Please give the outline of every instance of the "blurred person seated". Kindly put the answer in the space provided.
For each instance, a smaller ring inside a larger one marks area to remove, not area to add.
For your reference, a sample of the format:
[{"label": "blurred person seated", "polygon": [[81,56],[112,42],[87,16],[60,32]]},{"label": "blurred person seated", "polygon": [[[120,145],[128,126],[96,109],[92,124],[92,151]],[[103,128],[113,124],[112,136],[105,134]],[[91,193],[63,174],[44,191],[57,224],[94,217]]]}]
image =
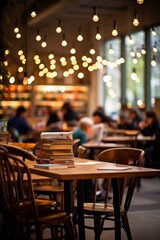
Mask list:
[{"label": "blurred person seated", "polygon": [[95,110],[92,114],[92,116],[94,123],[94,124],[98,124],[103,123],[105,124],[105,127],[109,129],[109,128],[113,128],[113,122],[111,118],[106,115],[105,114],[104,112],[99,109]]},{"label": "blurred person seated", "polygon": [[62,116],[62,120],[68,123],[69,122],[77,122],[79,119],[78,113],[75,111],[71,105],[71,103],[67,101],[67,102],[64,103],[61,108]]},{"label": "blurred person seated", "polygon": [[8,130],[11,134],[11,137],[12,141],[20,142],[23,141],[32,141],[33,133],[34,132],[32,127],[31,127],[27,121],[28,113],[27,109],[23,106],[19,106],[16,110],[16,111],[15,115],[8,120]]},{"label": "blurred person seated", "polygon": [[154,141],[149,141],[142,143],[139,147],[143,148],[145,151],[145,166],[148,167],[156,167],[160,168],[160,144],[160,126],[159,121],[157,115],[154,111],[150,110],[145,113],[145,119],[139,123],[139,128],[141,132],[144,136],[156,136],[156,140]]},{"label": "blurred person seated", "polygon": [[139,122],[139,128],[141,132],[144,136],[152,136],[156,134],[156,133],[160,131],[160,126],[159,121],[157,115],[154,111],[150,110],[145,113],[145,119]]},{"label": "blurred person seated", "polygon": [[60,131],[61,129],[59,128],[60,124],[58,124],[61,120],[59,112],[54,110],[53,109],[52,107],[48,106],[47,109],[48,118],[46,123],[46,127],[48,131]]},{"label": "blurred person seated", "polygon": [[132,108],[124,111],[121,111],[119,115],[118,129],[135,130],[139,130],[139,123],[142,119],[142,117],[138,109],[136,108]]},{"label": "blurred person seated", "polygon": [[128,129],[134,130],[138,130],[139,128],[139,123],[142,119],[142,117],[138,109],[136,108],[131,108],[128,113],[129,115],[129,120]]},{"label": "blurred person seated", "polygon": [[90,137],[92,136],[93,126],[93,120],[91,118],[87,117],[84,117],[80,119],[78,123],[78,127],[76,127],[73,131],[73,139],[78,139],[80,140],[79,145],[81,145],[89,141]]}]

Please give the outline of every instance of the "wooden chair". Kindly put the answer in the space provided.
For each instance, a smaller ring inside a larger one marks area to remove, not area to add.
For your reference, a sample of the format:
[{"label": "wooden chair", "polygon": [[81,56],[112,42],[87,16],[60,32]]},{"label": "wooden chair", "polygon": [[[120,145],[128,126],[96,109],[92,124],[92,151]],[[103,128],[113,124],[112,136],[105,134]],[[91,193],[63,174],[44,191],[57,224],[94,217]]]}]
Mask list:
[{"label": "wooden chair", "polygon": [[8,143],[10,136],[9,132],[0,132],[0,144],[3,143]]},{"label": "wooden chair", "polygon": [[[86,228],[94,230],[95,234],[95,240],[100,240],[100,236],[103,230],[113,230],[115,226],[108,227],[104,227],[104,221],[109,220],[114,221],[114,207],[112,203],[108,203],[109,199],[107,194],[112,194],[108,191],[111,190],[111,179],[104,179],[105,183],[105,190],[104,201],[100,202],[97,202],[96,191],[97,193],[98,180],[95,180],[94,187],[94,197],[93,202],[89,202],[84,203],[84,213],[86,218],[92,218],[94,222],[94,226],[90,226],[86,225]],[[99,161],[107,162],[111,162],[115,163],[129,165],[127,164],[139,166],[144,156],[144,151],[140,149],[132,148],[115,148],[111,149],[105,150],[98,155]],[[122,225],[127,235],[128,240],[132,240],[132,237],[129,225],[127,213],[129,209],[135,186],[136,182],[136,178],[125,179],[121,178],[119,179],[120,199],[120,209]],[[74,209],[76,216],[76,206]],[[123,199],[125,195],[125,200]],[[74,217],[75,220],[75,215]]]},{"label": "wooden chair", "polygon": [[[15,239],[30,239],[30,232],[33,225],[35,228],[36,239],[39,240],[43,239],[43,232],[45,228],[51,228],[51,234],[53,240],[57,235],[57,231],[53,231],[63,224],[67,228],[69,235],[69,239],[75,239],[74,234],[74,230],[71,216],[66,214],[64,211],[55,209],[51,206],[47,205],[37,205],[34,194],[33,185],[29,168],[27,166],[24,161],[23,161],[14,155],[7,153],[1,150],[0,153],[0,186],[2,190],[2,196],[5,209],[6,212],[7,210],[10,229],[10,235]],[[26,176],[25,183],[24,185],[24,178],[22,177],[25,172]],[[18,185],[21,185],[19,190]],[[25,190],[27,185],[27,191]]]}]

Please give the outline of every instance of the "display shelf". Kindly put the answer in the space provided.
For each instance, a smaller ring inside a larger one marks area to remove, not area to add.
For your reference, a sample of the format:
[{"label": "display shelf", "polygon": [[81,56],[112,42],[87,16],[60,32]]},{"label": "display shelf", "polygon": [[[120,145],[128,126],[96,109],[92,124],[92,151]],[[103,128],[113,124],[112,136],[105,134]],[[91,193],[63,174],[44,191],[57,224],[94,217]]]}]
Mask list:
[{"label": "display shelf", "polygon": [[70,101],[74,109],[83,115],[87,114],[88,110],[88,86],[76,85],[33,85],[35,86],[29,85],[11,85],[8,92],[4,88],[4,95],[6,98],[1,101],[2,112],[3,112],[5,116],[13,114],[15,109],[19,106],[22,105],[29,109],[31,113],[32,117],[37,116],[37,113],[39,117],[43,116],[45,111],[46,111],[46,107],[51,106],[56,110],[60,109],[64,102]]}]

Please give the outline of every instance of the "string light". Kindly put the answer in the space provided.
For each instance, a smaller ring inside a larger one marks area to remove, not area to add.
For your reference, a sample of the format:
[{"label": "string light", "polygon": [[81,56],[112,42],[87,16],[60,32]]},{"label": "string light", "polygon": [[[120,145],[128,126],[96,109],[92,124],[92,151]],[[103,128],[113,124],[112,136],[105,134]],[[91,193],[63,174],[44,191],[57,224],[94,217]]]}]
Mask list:
[{"label": "string light", "polygon": [[94,55],[96,51],[95,50],[92,46],[90,50],[91,51],[89,51],[91,55]]},{"label": "string light", "polygon": [[77,53],[76,52],[76,50],[74,46],[70,49],[70,53],[73,54]]},{"label": "string light", "polygon": [[153,52],[156,53],[158,51],[157,46],[157,42],[155,42],[153,48]]},{"label": "string light", "polygon": [[136,81],[138,77],[136,72],[136,68],[134,68],[132,69],[131,78],[132,80]]},{"label": "string light", "polygon": [[63,38],[61,44],[63,47],[67,46],[67,42],[65,38],[65,34],[63,34]]},{"label": "string light", "polygon": [[157,63],[156,62],[156,58],[154,54],[151,61],[151,63],[152,67],[156,67]]},{"label": "string light", "polygon": [[138,16],[136,8],[134,12],[134,17],[133,24],[134,26],[138,26],[139,24]]},{"label": "string light", "polygon": [[112,46],[112,44],[110,44],[109,50],[109,54],[113,55],[114,54],[114,50]]},{"label": "string light", "polygon": [[16,38],[19,39],[21,38],[21,34],[19,32],[16,34]]},{"label": "string light", "polygon": [[35,18],[37,15],[35,10],[33,10],[30,15],[32,18]]},{"label": "string light", "polygon": [[134,44],[134,40],[132,38],[130,34],[128,37],[130,45],[133,45]]},{"label": "string light", "polygon": [[96,36],[95,35],[96,40],[100,40],[102,37],[100,33],[99,32],[99,27],[97,27],[97,31]]},{"label": "string light", "polygon": [[17,25],[18,25],[18,21],[17,18],[15,22],[14,33],[18,33],[19,31],[19,29]]},{"label": "string light", "polygon": [[98,22],[99,20],[99,16],[98,18],[96,7],[93,7],[93,18],[92,18],[94,22]]},{"label": "string light", "polygon": [[79,41],[83,41],[82,30],[82,28],[79,28],[79,33],[77,37],[78,42]]},{"label": "string light", "polygon": [[40,41],[41,39],[41,37],[39,33],[39,29],[37,29],[37,32],[36,41]]},{"label": "string light", "polygon": [[153,26],[152,28],[152,35],[155,36],[156,36],[157,33],[156,32]]},{"label": "string light", "polygon": [[141,53],[144,55],[146,54],[146,51],[144,45],[142,45]]},{"label": "string light", "polygon": [[137,0],[138,5],[139,4],[143,4],[144,2],[144,0]]},{"label": "string light", "polygon": [[116,21],[114,19],[113,24],[112,36],[114,36],[114,37],[118,35],[117,26]]},{"label": "string light", "polygon": [[42,48],[45,48],[47,45],[46,39],[46,35],[45,34],[43,42],[41,44]]},{"label": "string light", "polygon": [[58,27],[57,25],[56,31],[57,33],[61,33],[62,31],[61,24],[61,20],[58,21]]}]

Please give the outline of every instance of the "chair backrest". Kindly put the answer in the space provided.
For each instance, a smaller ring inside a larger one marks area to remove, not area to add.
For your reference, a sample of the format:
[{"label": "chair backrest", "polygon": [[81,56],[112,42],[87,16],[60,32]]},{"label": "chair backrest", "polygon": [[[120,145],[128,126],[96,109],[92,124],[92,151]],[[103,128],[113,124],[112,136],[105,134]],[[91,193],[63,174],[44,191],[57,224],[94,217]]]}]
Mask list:
[{"label": "chair backrest", "polygon": [[3,148],[7,149],[10,154],[13,154],[22,158],[23,161],[28,160],[33,161],[37,160],[36,159],[35,155],[34,155],[28,151],[19,147],[7,144],[0,144],[0,146],[5,147]]},{"label": "chair backrest", "polygon": [[[144,151],[140,149],[134,148],[114,148],[106,150],[105,150],[101,152],[98,156],[98,160],[100,161],[107,162],[111,162],[115,163],[128,165],[141,166],[143,158],[144,158]],[[125,204],[124,202],[126,211],[129,209],[130,204],[134,190],[136,182],[136,178],[130,178],[127,182],[127,179],[121,178],[119,178],[120,199],[120,201],[121,205],[123,202],[123,198],[126,187],[127,184],[128,188],[126,195]],[[105,186],[106,192],[106,197],[105,202],[107,203],[108,192],[110,187],[111,181],[111,179],[108,179],[106,183],[106,188]]]},{"label": "chair backrest", "polygon": [[9,132],[0,132],[0,143],[8,143],[10,135]]},{"label": "chair backrest", "polygon": [[[0,149],[0,186],[2,190],[3,204],[5,207],[6,211],[8,211],[9,216],[9,220],[10,220],[12,224],[11,228],[16,228],[17,226],[17,222],[21,222],[23,225],[24,223],[27,228],[27,223],[29,223],[29,219],[34,219],[34,221],[38,221],[38,217],[36,205],[35,201],[33,188],[30,171],[24,161],[20,159],[14,155],[8,153],[4,153],[4,151]],[[23,179],[23,175],[25,172],[25,180]]]},{"label": "chair backrest", "polygon": [[80,145],[78,148],[78,157],[81,158],[85,158],[86,152],[87,152],[87,148],[84,147]]}]

